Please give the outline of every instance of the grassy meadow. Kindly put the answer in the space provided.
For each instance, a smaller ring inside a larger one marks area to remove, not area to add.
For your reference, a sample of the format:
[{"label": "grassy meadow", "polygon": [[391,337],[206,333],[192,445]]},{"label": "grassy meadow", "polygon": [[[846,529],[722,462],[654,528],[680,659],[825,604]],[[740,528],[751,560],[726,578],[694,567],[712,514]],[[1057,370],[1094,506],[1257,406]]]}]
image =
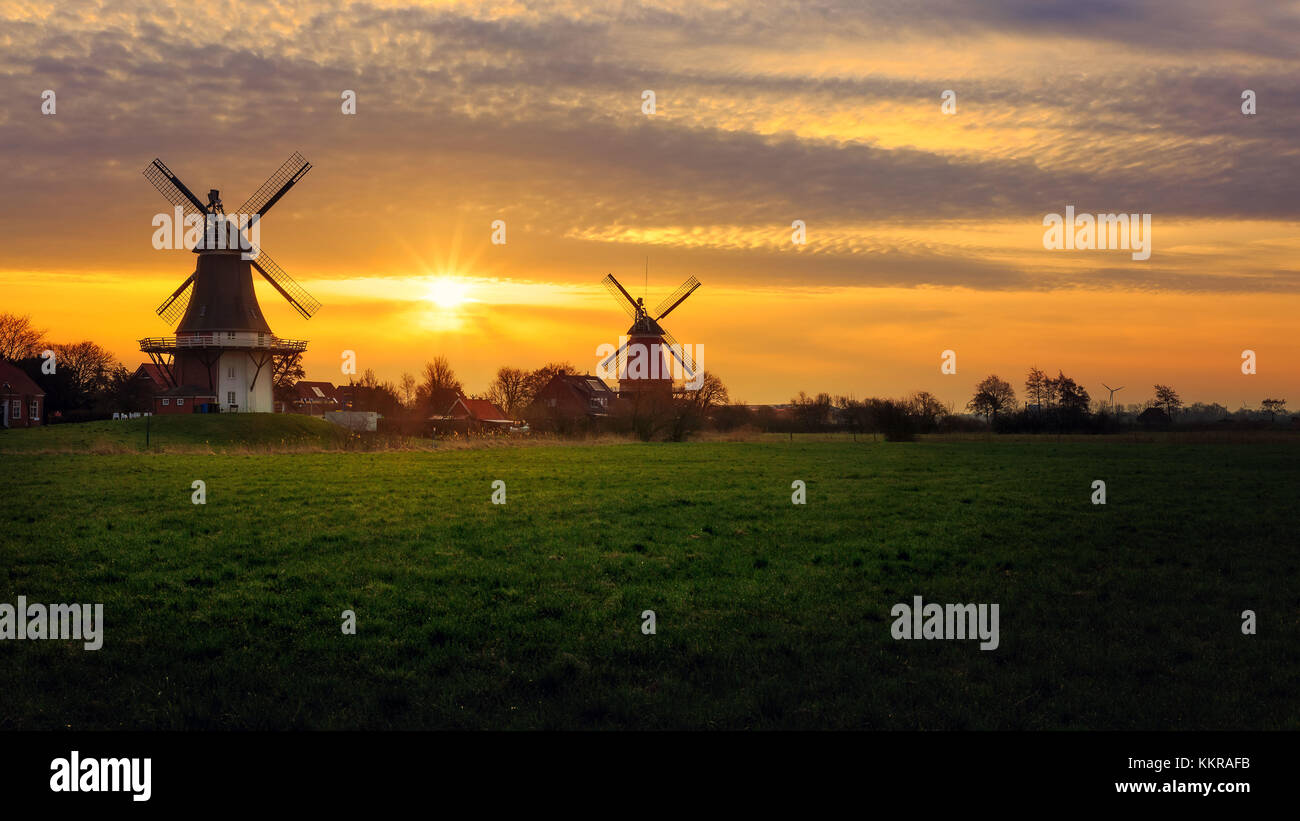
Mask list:
[{"label": "grassy meadow", "polygon": [[[1300,595],[1296,588],[1300,442],[1181,444],[1046,440],[892,443],[783,436],[753,441],[373,452],[256,452],[284,437],[276,430],[248,433],[240,447],[217,452],[132,453],[133,429],[119,426],[126,440],[99,453],[59,452],[48,437],[90,434],[53,428],[0,434],[0,602],[104,602],[107,623],[103,649],[88,653],[75,641],[0,641],[0,729],[525,728],[1213,729],[1300,728]],[[889,610],[915,594],[928,602],[1000,603],[1000,649],[981,652],[976,641],[894,641]],[[1259,635],[1242,636],[1240,613],[1258,613]],[[1090,504],[1094,479],[1107,481],[1107,505]],[[357,635],[342,635],[340,613],[355,610]],[[657,613],[657,635],[641,634],[641,612]],[[792,481],[807,482],[807,504],[791,504]],[[506,481],[507,504],[491,504],[492,482]],[[190,502],[195,479],[207,483],[206,505]],[[199,431],[191,444],[209,443],[215,431]]]}]

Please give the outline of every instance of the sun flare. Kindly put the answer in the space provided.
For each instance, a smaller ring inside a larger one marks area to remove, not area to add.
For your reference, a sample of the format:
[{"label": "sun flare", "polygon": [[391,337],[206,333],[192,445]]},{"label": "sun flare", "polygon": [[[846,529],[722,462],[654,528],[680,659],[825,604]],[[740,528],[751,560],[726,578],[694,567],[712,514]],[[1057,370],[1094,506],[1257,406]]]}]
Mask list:
[{"label": "sun flare", "polygon": [[470,287],[469,283],[456,278],[443,276],[431,281],[426,296],[428,301],[440,308],[455,308],[473,300],[469,297]]}]

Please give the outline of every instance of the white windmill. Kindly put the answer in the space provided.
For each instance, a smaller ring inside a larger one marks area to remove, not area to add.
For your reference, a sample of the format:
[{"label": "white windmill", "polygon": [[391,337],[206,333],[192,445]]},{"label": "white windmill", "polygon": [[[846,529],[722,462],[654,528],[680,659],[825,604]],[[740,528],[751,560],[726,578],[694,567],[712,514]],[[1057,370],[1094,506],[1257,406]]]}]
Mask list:
[{"label": "white windmill", "polygon": [[1103,382],[1103,387],[1107,389],[1110,394],[1110,402],[1113,414],[1115,411],[1115,404],[1114,397],[1115,393],[1125,388],[1121,386],[1117,388],[1112,388],[1104,383]]}]

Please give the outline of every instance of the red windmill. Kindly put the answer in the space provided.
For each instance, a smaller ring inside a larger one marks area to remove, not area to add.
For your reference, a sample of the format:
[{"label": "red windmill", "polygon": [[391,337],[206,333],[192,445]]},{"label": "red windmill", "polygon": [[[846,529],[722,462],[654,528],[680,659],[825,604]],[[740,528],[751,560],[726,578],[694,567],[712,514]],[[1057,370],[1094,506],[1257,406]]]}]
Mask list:
[{"label": "red windmill", "polygon": [[623,394],[647,392],[672,393],[672,371],[664,359],[667,352],[681,364],[687,378],[693,378],[696,367],[690,355],[672,335],[659,322],[689,297],[702,284],[692,275],[657,307],[653,318],[646,311],[642,299],[634,299],[611,274],[606,276],[603,283],[625,311],[634,320],[626,335],[627,339],[621,347],[599,364],[607,371],[611,363],[618,361],[619,392]]}]

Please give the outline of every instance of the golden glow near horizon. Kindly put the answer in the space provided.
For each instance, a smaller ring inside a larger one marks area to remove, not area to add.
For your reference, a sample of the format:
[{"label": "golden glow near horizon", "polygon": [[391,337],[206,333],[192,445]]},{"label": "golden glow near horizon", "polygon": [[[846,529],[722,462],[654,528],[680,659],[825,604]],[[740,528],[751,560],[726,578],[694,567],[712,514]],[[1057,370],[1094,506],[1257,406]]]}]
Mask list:
[{"label": "golden glow near horizon", "polygon": [[[1264,2],[1182,16],[1148,9],[1161,24],[1136,26],[1117,9],[1045,10],[1026,21],[963,4],[930,14],[923,5],[866,2],[803,10],[662,0],[658,14],[629,22],[616,2],[545,8],[509,3],[363,4],[250,7],[235,15],[137,0],[84,12],[0,1],[0,22],[8,24],[0,103],[6,197],[0,204],[0,310],[31,314],[54,342],[93,338],[130,365],[143,361],[134,340],[169,330],[152,311],[193,268],[186,252],[151,249],[151,218],[168,207],[139,173],[157,155],[196,192],[218,187],[232,210],[295,148],[315,165],[262,224],[262,246],[324,306],[306,322],[259,280],[258,297],[276,335],[308,341],[308,377],[338,382],[340,351],[356,350],[359,366],[393,381],[439,353],[449,357],[469,392],[483,391],[499,365],[530,368],[558,359],[594,372],[597,348],[627,331],[628,319],[598,282],[610,272],[653,307],[690,274],[705,284],[664,323],[684,343],[704,346],[706,367],[722,376],[735,400],[782,403],[801,390],[885,397],[926,389],[962,408],[979,378],[995,372],[1019,388],[1029,366],[1066,371],[1099,397],[1101,382],[1134,386],[1121,399],[1139,403],[1155,381],[1174,385],[1186,400],[1257,405],[1266,395],[1299,399],[1295,317],[1300,306],[1300,157],[1291,145],[1300,128],[1297,14]],[[1050,251],[1043,248],[1044,214],[1077,212],[1152,214],[1153,256],[1143,262],[1122,251]],[[43,117],[31,88],[58,91],[58,114]],[[940,375],[940,353],[957,351],[958,374]],[[1243,349],[1257,351],[1258,375],[1240,374]],[[357,114],[340,112],[341,90],[357,91]],[[1242,114],[1240,93],[1258,91],[1258,113]],[[956,114],[941,113],[941,92],[956,92]],[[807,244],[791,242],[794,220],[807,224]],[[215,65],[231,76],[217,86],[206,80]],[[655,113],[643,112],[645,89],[655,91]]]},{"label": "golden glow near horizon", "polygon": [[445,309],[455,308],[469,301],[470,286],[468,282],[457,278],[444,276],[436,279],[431,282],[427,291],[426,298],[437,307]]}]

